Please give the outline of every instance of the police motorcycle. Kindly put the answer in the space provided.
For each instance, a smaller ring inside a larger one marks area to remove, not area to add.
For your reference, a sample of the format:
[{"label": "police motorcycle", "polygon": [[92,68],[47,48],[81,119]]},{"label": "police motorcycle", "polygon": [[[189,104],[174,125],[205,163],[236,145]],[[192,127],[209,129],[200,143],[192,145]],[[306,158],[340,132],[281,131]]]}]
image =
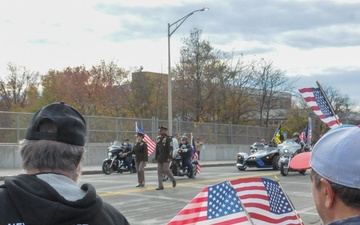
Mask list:
[{"label": "police motorcycle", "polygon": [[292,139],[287,139],[282,143],[278,145],[278,147],[280,154],[279,164],[281,176],[287,176],[289,172],[298,172],[303,175],[306,173],[306,170],[295,170],[290,167],[290,162],[292,158],[300,152],[301,146],[301,145],[296,142]]},{"label": "police motorcycle", "polygon": [[123,155],[127,145],[118,141],[113,141],[115,142],[112,142],[110,147],[108,147],[108,158],[103,159],[102,167],[102,171],[107,175],[108,175],[114,172],[121,173],[126,172],[135,173],[136,169],[134,160],[134,156],[133,155],[130,164],[130,168],[127,168],[126,164],[125,163],[125,158],[127,158]]},{"label": "police motorcycle", "polygon": [[[173,154],[173,159],[170,164],[170,170],[174,176],[188,176],[190,179],[191,175],[188,171],[188,170],[187,166],[183,165],[183,161],[181,155],[183,154],[187,154],[189,150],[187,149],[186,145],[182,145],[180,149],[179,149],[174,153]],[[196,172],[198,161],[197,159],[193,158],[192,161],[193,177],[197,176],[196,175]]]}]

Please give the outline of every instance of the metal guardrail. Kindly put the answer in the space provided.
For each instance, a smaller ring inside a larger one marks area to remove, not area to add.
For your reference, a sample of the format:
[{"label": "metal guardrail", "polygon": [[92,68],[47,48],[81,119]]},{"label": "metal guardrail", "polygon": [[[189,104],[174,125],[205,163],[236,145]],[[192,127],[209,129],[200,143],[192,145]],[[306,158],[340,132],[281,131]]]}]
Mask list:
[{"label": "metal guardrail", "polygon": [[[270,141],[276,128],[272,127],[266,127],[248,126],[225,124],[189,122],[174,120],[173,125],[173,132],[181,135],[185,133],[189,137],[192,132],[195,137],[199,137],[204,143],[211,144],[244,144],[249,145],[263,138]],[[88,130],[87,143],[108,143],[117,140],[123,140],[125,137],[135,141],[135,122],[145,131],[148,136],[155,140],[158,134],[158,125],[167,125],[167,120],[160,120],[154,117],[150,119],[138,118],[106,117],[96,116],[84,116],[87,122]],[[33,114],[32,113],[10,112],[0,111],[0,143],[17,143],[24,138],[27,126]]]}]

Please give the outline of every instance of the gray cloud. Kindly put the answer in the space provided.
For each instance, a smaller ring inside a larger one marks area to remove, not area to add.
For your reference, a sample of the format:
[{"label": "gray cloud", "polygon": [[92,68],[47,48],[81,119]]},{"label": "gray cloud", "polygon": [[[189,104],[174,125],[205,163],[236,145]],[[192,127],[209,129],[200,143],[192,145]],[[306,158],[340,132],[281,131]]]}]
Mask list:
[{"label": "gray cloud", "polygon": [[[274,44],[283,43],[292,47],[309,49],[321,47],[342,46],[352,46],[359,45],[360,25],[360,3],[341,4],[330,1],[292,1],[270,0],[256,0],[252,1],[244,0],[231,0],[219,2],[214,0],[206,3],[210,10],[201,15],[194,15],[181,27],[182,33],[185,37],[194,26],[203,30],[204,35],[215,35],[219,37],[214,39],[216,45],[224,45],[235,39],[243,39],[249,41],[257,41],[267,44]],[[114,28],[114,32],[108,35],[109,40],[118,41],[132,39],[134,34],[137,38],[156,39],[167,34],[167,22],[173,22],[195,9],[199,9],[205,6],[195,2],[175,7],[162,6],[158,7],[128,7],[118,4],[108,4],[102,3],[97,5],[96,9],[105,14],[116,16],[122,25],[122,29]],[[137,21],[124,21],[126,15],[136,16],[142,19]]]},{"label": "gray cloud", "polygon": [[356,105],[360,105],[359,87],[360,77],[360,68],[328,68],[321,73],[310,75],[312,76],[301,76],[296,85],[296,92],[298,88],[313,87],[317,87],[316,82],[317,81],[323,86],[330,86],[334,88],[339,90],[342,95],[347,95],[350,99]]}]

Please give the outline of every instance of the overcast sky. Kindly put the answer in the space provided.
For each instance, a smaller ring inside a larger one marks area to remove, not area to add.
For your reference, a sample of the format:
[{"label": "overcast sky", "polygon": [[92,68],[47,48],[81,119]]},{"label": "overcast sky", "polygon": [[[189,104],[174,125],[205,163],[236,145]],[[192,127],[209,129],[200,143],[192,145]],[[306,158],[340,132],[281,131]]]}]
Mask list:
[{"label": "overcast sky", "polygon": [[84,65],[88,67],[99,64],[101,60],[114,61],[122,68],[129,69],[142,66],[147,71],[167,73],[167,24],[172,23],[195,10],[208,7],[208,11],[195,13],[185,21],[171,37],[171,56],[172,66],[176,62],[183,38],[189,36],[191,29],[196,28],[201,29],[203,33],[202,38],[208,41],[217,50],[241,53],[249,59],[263,59],[272,61],[276,67],[284,71],[289,76],[302,76],[297,83],[298,88],[316,86],[316,81],[323,85],[329,85],[349,96],[356,105],[360,105],[360,93],[358,89],[360,81],[360,0],[211,0],[205,1],[187,0],[40,0],[0,0],[0,72],[4,75],[7,63],[12,62],[19,66],[24,66],[29,70],[45,73],[50,69],[62,70],[66,67]]}]

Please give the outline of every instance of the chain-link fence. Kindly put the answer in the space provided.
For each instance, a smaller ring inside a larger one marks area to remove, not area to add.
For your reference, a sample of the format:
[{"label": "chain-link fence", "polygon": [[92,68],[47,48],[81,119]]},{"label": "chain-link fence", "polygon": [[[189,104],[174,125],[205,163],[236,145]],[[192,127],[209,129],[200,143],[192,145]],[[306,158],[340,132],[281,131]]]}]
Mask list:
[{"label": "chain-link fence", "polygon": [[[209,144],[250,144],[263,138],[269,142],[274,134],[276,127],[266,127],[246,126],[226,124],[202,123],[178,121],[173,121],[173,133],[181,135],[185,134],[189,137],[192,132],[195,137],[199,137],[203,142]],[[122,141],[125,137],[135,141],[136,128],[135,124],[142,128],[148,136],[155,140],[158,133],[158,127],[161,125],[168,126],[167,120],[159,120],[154,117],[151,119],[141,119],[114,117],[84,116],[87,122],[88,130],[87,143],[108,143],[117,140]],[[7,112],[0,112],[0,143],[16,143],[25,138],[26,129],[33,113]]]}]

